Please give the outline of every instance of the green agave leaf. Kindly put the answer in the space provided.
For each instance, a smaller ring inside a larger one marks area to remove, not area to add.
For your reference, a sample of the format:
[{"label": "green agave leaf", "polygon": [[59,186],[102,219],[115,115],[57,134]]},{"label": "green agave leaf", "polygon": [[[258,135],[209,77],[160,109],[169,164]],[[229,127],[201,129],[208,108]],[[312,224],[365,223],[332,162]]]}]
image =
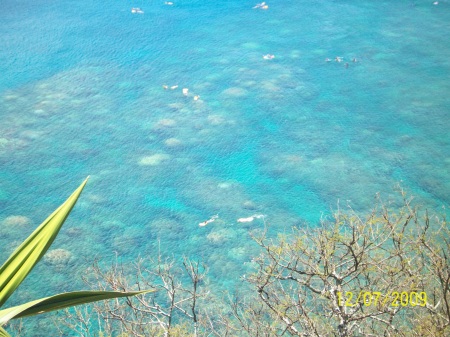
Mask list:
[{"label": "green agave leaf", "polygon": [[0,326],[0,337],[11,337],[4,329]]},{"label": "green agave leaf", "polygon": [[32,301],[21,305],[6,309],[0,311],[0,325],[4,324],[12,319],[24,317],[43,313],[61,309],[72,306],[84,304],[96,301],[123,297],[127,297],[157,291],[152,289],[151,290],[128,292],[106,291],[81,291],[64,293]]},{"label": "green agave leaf", "polygon": [[43,256],[53,242],[65,220],[74,206],[84,187],[89,177],[88,177],[59,208],[54,211],[13,253],[3,265],[0,269],[0,308],[25,278],[36,264]]}]

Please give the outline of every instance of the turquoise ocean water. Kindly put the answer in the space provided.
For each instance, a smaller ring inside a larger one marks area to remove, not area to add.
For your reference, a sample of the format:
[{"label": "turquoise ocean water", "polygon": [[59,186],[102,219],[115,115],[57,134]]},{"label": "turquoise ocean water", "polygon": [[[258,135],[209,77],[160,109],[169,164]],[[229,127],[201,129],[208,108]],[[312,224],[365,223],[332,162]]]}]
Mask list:
[{"label": "turquoise ocean water", "polygon": [[[269,10],[251,9],[257,2],[232,0],[222,1],[175,0],[172,7],[162,1],[15,1],[0,1],[0,261],[5,260],[10,252],[90,174],[92,179],[53,246],[71,252],[70,270],[59,268],[48,261],[38,265],[14,300],[22,301],[83,287],[78,272],[93,255],[110,262],[117,253],[124,262],[140,256],[154,255],[159,246],[164,254],[197,258],[209,265],[212,282],[225,288],[233,286],[255,250],[247,232],[264,225],[261,219],[239,224],[236,219],[262,213],[275,232],[307,221],[313,224],[335,207],[350,204],[359,211],[369,210],[378,191],[385,200],[396,198],[394,187],[398,182],[425,207],[438,212],[450,203],[450,139],[449,135],[450,91],[450,3],[446,1],[367,1],[268,1]],[[217,213],[219,218],[205,227],[197,226]],[[141,7],[144,14],[131,14],[131,7]],[[270,53],[276,57],[268,61],[262,56]]]}]

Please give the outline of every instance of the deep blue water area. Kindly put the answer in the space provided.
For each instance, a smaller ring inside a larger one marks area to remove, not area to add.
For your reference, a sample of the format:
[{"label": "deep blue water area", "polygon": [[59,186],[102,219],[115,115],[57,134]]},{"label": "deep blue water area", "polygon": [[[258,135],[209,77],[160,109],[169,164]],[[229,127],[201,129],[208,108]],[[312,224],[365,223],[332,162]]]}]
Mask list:
[{"label": "deep blue water area", "polygon": [[[51,260],[38,265],[15,298],[19,302],[65,290],[81,289],[80,272],[93,255],[109,263],[118,254],[123,261],[132,261],[139,255],[154,255],[159,246],[163,254],[199,258],[209,265],[212,284],[231,289],[257,250],[248,233],[269,223],[273,233],[307,221],[314,225],[339,205],[345,208],[348,203],[361,214],[370,210],[377,193],[395,206],[400,197],[394,186],[400,184],[417,202],[434,212],[446,212],[450,201],[450,95],[449,1],[368,1],[286,0],[267,1],[269,10],[253,9],[257,1],[210,1],[174,0],[173,7],[154,0],[99,2],[81,0],[31,1],[0,1],[0,255],[1,261],[90,174],[91,178],[83,194],[52,248],[70,252],[70,270],[52,265]],[[217,213],[220,218],[204,227],[198,225]],[[236,220],[254,215],[266,215],[244,223]],[[131,7],[141,7],[144,14],[131,14]]]}]

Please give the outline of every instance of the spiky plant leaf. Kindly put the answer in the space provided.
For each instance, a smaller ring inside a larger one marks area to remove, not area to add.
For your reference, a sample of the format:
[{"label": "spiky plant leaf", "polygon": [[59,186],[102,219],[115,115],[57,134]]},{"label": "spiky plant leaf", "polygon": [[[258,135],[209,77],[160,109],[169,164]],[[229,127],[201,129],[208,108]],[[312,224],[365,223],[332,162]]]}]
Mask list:
[{"label": "spiky plant leaf", "polygon": [[11,337],[4,329],[0,326],[0,337]]},{"label": "spiky plant leaf", "polygon": [[12,319],[25,317],[48,312],[65,308],[67,307],[79,305],[101,300],[132,296],[157,291],[155,290],[146,290],[144,291],[121,292],[113,291],[79,291],[60,294],[32,301],[21,305],[6,309],[0,311],[0,325],[4,324]]},{"label": "spiky plant leaf", "polygon": [[12,254],[0,269],[0,307],[4,304],[29,273],[35,265],[43,256],[54,240],[67,217],[74,206],[86,183],[89,177],[88,177],[63,204],[48,217]]}]

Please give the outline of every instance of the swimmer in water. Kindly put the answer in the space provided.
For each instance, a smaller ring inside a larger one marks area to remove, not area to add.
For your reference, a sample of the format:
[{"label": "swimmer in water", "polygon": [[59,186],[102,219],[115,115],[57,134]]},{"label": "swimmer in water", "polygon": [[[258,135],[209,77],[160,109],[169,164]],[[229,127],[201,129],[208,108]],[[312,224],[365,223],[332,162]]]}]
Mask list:
[{"label": "swimmer in water", "polygon": [[261,2],[263,3],[256,4],[253,8],[253,9],[262,8],[264,6],[266,6],[265,2]]},{"label": "swimmer in water", "polygon": [[276,57],[272,54],[267,54],[263,56],[263,59],[270,60],[275,58]]},{"label": "swimmer in water", "polygon": [[203,227],[210,223],[215,221],[219,217],[217,213],[216,215],[213,216],[209,219],[203,222],[199,223],[199,226],[202,227]]},{"label": "swimmer in water", "polygon": [[242,223],[251,222],[255,219],[264,218],[264,215],[260,214],[256,214],[254,215],[253,215],[249,217],[245,218],[241,218],[237,219],[237,222]]},{"label": "swimmer in water", "polygon": [[342,62],[343,61],[343,57],[336,57],[335,60],[337,62]]}]

